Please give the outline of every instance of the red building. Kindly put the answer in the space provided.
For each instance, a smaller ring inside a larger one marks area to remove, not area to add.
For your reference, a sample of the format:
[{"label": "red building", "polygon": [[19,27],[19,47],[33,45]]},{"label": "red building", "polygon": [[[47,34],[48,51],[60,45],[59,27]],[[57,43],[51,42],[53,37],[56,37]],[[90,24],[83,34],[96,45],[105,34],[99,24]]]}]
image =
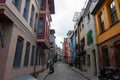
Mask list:
[{"label": "red building", "polygon": [[43,49],[48,49],[49,47],[49,36],[50,32],[49,29],[51,20],[52,21],[51,17],[52,16],[50,15],[55,13],[54,8],[54,0],[41,0],[40,9],[40,14],[38,22],[39,22],[38,27],[38,38],[37,42],[38,40],[38,45],[42,46]]},{"label": "red building", "polygon": [[67,38],[64,38],[63,47],[64,55],[64,59],[67,64],[68,62],[68,45]]},{"label": "red building", "polygon": [[[37,54],[43,56],[41,57],[43,61],[42,62],[43,66],[46,65],[47,59],[45,58],[46,54],[47,56],[49,55],[45,53],[49,53],[48,52],[50,46],[49,45],[49,40],[50,28],[49,30],[50,26],[50,22],[52,21],[51,17],[52,16],[50,15],[55,13],[54,6],[54,0],[41,0],[40,6],[40,10],[38,24],[38,30],[37,41],[37,45],[38,47],[36,56],[37,58]],[[37,60],[36,61],[37,63]]]}]

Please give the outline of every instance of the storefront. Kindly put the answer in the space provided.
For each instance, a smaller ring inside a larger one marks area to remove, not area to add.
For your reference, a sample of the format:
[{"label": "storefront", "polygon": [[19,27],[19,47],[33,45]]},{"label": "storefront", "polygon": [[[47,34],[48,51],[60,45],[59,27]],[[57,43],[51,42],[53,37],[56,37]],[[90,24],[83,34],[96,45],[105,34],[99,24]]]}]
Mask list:
[{"label": "storefront", "polygon": [[100,68],[101,66],[108,67],[116,67],[120,68],[120,34],[104,42],[98,46],[100,54],[99,52],[100,59],[99,57],[100,64]]}]

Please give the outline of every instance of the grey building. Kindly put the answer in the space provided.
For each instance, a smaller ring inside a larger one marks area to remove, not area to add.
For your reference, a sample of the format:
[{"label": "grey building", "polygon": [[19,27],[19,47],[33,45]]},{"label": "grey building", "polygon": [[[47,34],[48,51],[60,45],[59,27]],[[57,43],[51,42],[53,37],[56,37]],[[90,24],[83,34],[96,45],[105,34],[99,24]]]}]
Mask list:
[{"label": "grey building", "polygon": [[85,34],[85,44],[84,48],[86,53],[85,58],[85,63],[84,68],[87,73],[92,76],[98,76],[98,71],[99,73],[98,68],[98,53],[96,39],[96,33],[95,29],[96,31],[95,26],[94,19],[92,15],[91,14],[92,9],[93,10],[95,3],[90,1],[88,1],[87,5],[83,14],[84,20]]}]

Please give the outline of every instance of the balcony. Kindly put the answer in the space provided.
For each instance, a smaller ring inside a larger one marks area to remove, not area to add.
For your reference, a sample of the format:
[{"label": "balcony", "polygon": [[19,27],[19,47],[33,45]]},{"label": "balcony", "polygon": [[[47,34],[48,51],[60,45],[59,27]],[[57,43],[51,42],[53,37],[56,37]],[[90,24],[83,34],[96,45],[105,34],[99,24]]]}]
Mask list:
[{"label": "balcony", "polygon": [[0,9],[0,22],[4,23],[5,22],[12,22],[12,21],[8,16],[3,13],[5,13],[5,9]]},{"label": "balcony", "polygon": [[38,35],[37,41],[38,45],[41,45],[44,49],[48,49],[49,47],[49,40],[47,36],[44,35],[46,34],[40,34],[42,35]]}]

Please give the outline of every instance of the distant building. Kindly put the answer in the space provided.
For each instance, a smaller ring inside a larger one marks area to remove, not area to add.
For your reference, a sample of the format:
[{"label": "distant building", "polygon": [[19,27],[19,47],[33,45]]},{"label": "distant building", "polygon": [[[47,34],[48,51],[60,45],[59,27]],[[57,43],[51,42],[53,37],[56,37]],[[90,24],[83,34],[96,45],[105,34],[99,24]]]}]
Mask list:
[{"label": "distant building", "polygon": [[56,51],[56,47],[55,38],[56,38],[54,34],[55,34],[55,30],[54,29],[50,29],[50,37],[49,35],[50,41],[50,45],[49,58],[50,62],[55,62],[53,61]]},{"label": "distant building", "polygon": [[64,60],[67,64],[68,62],[68,45],[67,38],[64,38],[63,47],[64,56]]},{"label": "distant building", "polygon": [[74,31],[75,30],[69,30],[67,34],[67,39],[68,51],[68,63],[71,63],[72,49],[71,46],[71,39],[70,38],[72,34]]},{"label": "distant building", "polygon": [[71,41],[71,45],[70,43],[71,49],[71,62],[74,67],[75,64],[75,60],[76,56],[75,49],[75,35],[74,34],[76,33],[73,32],[70,37]]}]

